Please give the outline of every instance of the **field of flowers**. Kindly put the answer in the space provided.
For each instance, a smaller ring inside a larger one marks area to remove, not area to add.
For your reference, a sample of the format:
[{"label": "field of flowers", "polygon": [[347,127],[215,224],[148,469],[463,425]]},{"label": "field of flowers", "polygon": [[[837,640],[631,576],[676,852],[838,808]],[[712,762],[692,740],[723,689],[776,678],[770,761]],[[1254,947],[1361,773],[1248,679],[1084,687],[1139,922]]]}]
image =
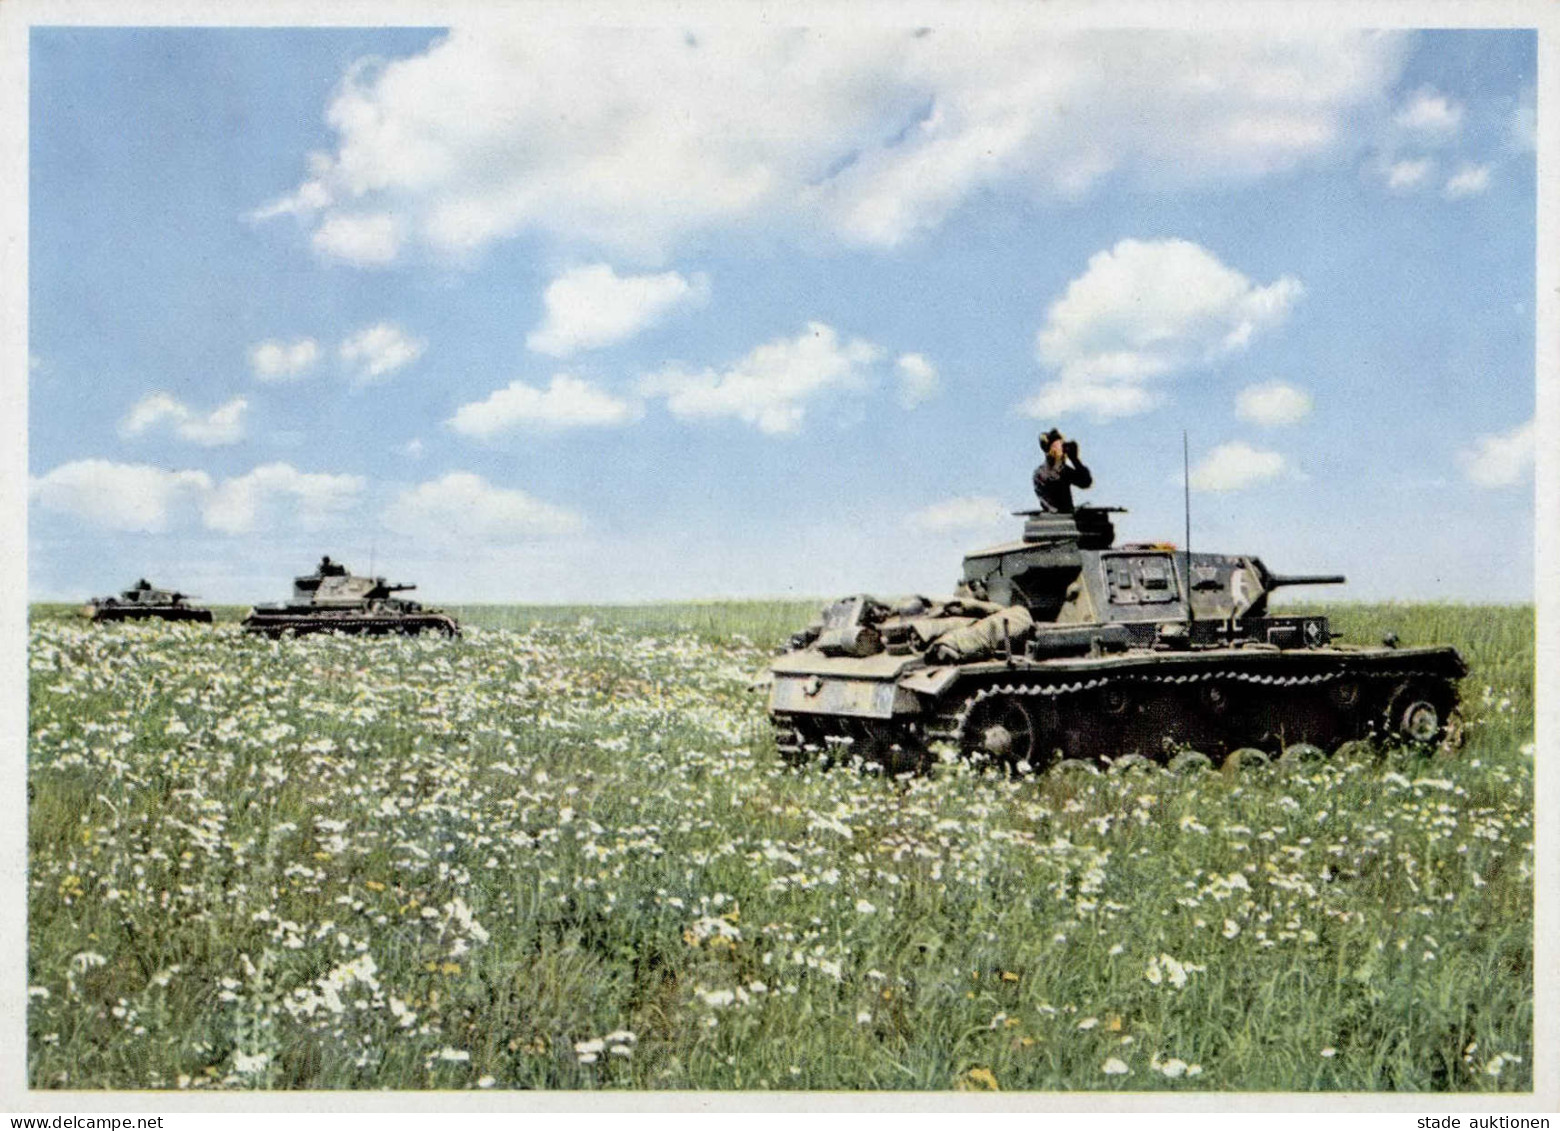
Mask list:
[{"label": "field of flowers", "polygon": [[619,610],[467,609],[461,640],[245,639],[235,627],[93,626],[35,608],[30,643],[28,1070],[32,1087],[77,1089],[426,1088],[1292,1090],[1527,1091],[1532,1081],[1533,633],[1531,608],[1344,607],[1336,625],[1361,641],[1394,626],[1406,642],[1454,642],[1469,660],[1467,745],[1456,758],[1402,749],[1321,765],[1179,775],[1157,770],[1012,780],[949,761],[924,778],[787,768],[776,757],[752,678],[811,605],[731,605]]}]

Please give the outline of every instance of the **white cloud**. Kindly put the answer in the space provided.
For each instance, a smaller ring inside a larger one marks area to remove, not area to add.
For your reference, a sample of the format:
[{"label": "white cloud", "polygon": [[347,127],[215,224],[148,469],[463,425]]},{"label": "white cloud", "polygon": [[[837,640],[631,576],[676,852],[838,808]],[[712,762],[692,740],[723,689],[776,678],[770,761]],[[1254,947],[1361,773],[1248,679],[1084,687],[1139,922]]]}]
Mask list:
[{"label": "white cloud", "polygon": [[410,335],[399,326],[386,322],[367,327],[350,336],[340,347],[339,354],[350,373],[354,384],[362,385],[371,384],[415,361],[425,352],[426,342]]},{"label": "white cloud", "polygon": [[420,459],[424,452],[424,445],[421,438],[413,438],[402,446],[401,452],[405,455],[414,459]]},{"label": "white cloud", "polygon": [[706,369],[692,373],[673,366],[641,379],[640,391],[648,396],[665,395],[668,410],[681,419],[737,418],[768,434],[794,433],[803,422],[807,401],[832,390],[859,390],[868,383],[867,368],[880,359],[883,352],[877,345],[857,338],[843,343],[832,326],[814,321],[795,339],[778,339],[757,347],[727,370]]},{"label": "white cloud", "polygon": [[256,344],[249,350],[249,361],[253,372],[260,381],[278,382],[294,380],[308,372],[317,362],[319,355],[318,343],[309,337],[289,343],[278,340],[270,340]]},{"label": "white cloud", "polygon": [[342,515],[356,504],[367,483],[362,476],[302,472],[285,463],[269,463],[216,485],[203,500],[202,513],[207,528],[226,533],[246,533],[256,529],[260,519],[274,503],[288,504],[287,509],[272,516],[281,521],[296,515],[297,522],[307,530],[319,529],[330,519]]},{"label": "white cloud", "polygon": [[1037,357],[1056,377],[1021,407],[1027,415],[1044,418],[1083,411],[1099,421],[1142,412],[1159,402],[1150,382],[1244,349],[1258,333],[1282,323],[1305,290],[1299,281],[1287,275],[1260,287],[1197,244],[1177,239],[1146,241],[1127,239],[1091,257],[1087,268],[1049,308],[1037,339]]},{"label": "white cloud", "polygon": [[936,368],[924,355],[917,353],[908,353],[900,356],[895,363],[899,381],[899,402],[904,409],[913,409],[936,395],[940,389],[940,380]]},{"label": "white cloud", "polygon": [[929,533],[936,533],[982,529],[1005,523],[1010,519],[1010,510],[995,498],[987,496],[963,496],[940,501],[912,513],[907,519],[907,525],[912,529]]},{"label": "white cloud", "polygon": [[1047,384],[1020,405],[1020,412],[1033,418],[1046,419],[1072,414],[1086,414],[1094,421],[1103,422],[1126,416],[1139,414],[1159,405],[1162,397],[1133,384],[1103,384],[1084,382],[1072,384],[1057,380]]},{"label": "white cloud", "polygon": [[559,358],[622,341],[659,322],[674,311],[702,305],[709,297],[708,279],[702,274],[689,279],[675,272],[652,275],[619,276],[609,264],[598,264],[569,270],[549,284],[543,297],[547,314],[542,324],[526,338],[529,349]]},{"label": "white cloud", "polygon": [[575,512],[537,500],[521,490],[495,487],[479,476],[468,472],[454,472],[403,491],[383,514],[384,525],[397,532],[439,543],[502,544],[576,532],[584,528],[583,518]]},{"label": "white cloud", "polygon": [[1394,120],[1399,127],[1419,134],[1440,137],[1455,135],[1460,128],[1464,111],[1462,105],[1426,87],[1419,90],[1400,110]]},{"label": "white cloud", "polygon": [[575,376],[562,373],[553,376],[547,389],[539,389],[517,380],[480,401],[460,406],[448,423],[459,434],[487,440],[505,432],[522,429],[557,431],[585,427],[612,427],[628,423],[638,418],[642,410],[637,404],[621,399]]},{"label": "white cloud", "polygon": [[254,530],[264,509],[277,500],[290,505],[265,515],[277,522],[312,529],[353,506],[366,483],[360,476],[303,473],[284,463],[264,464],[243,475],[219,481],[200,470],[167,470],[145,465],[90,459],[64,464],[30,483],[31,498],[47,509],[72,514],[96,526],[110,530],[156,532],[195,521],[197,516],[206,528],[224,533],[242,533]]},{"label": "white cloud", "polygon": [[193,409],[168,394],[159,392],[148,395],[135,404],[119,425],[119,433],[128,439],[167,424],[179,438],[202,446],[213,447],[233,444],[243,438],[243,417],[248,407],[247,399],[241,397],[235,398],[205,414]]},{"label": "white cloud", "polygon": [[1309,393],[1284,383],[1275,381],[1246,387],[1237,394],[1235,412],[1240,419],[1268,427],[1296,424],[1309,415],[1313,407],[1313,400]]},{"label": "white cloud", "polygon": [[1284,472],[1287,466],[1285,458],[1279,453],[1257,449],[1242,441],[1236,441],[1217,446],[1192,470],[1190,478],[1191,486],[1199,490],[1218,492],[1239,490],[1276,477]]},{"label": "white cloud", "polygon": [[931,228],[979,191],[1078,197],[1109,175],[1161,191],[1180,183],[1251,179],[1348,152],[1368,133],[1361,123],[1382,111],[1410,42],[1403,35],[1353,32],[1286,36],[1129,31],[1067,32],[1038,20],[1005,22],[1000,36],[981,28],[761,27],[757,24],[573,29],[512,22],[460,25],[418,57],[351,67],[325,112],[336,139],[331,153],[310,155],[308,175],[295,192],[251,214],[256,219],[288,212],[313,225],[318,250],[362,264],[387,262],[412,243],[458,259],[522,232],[538,232],[654,260],[684,240],[718,229],[760,227],[888,247]]},{"label": "white cloud", "polygon": [[394,217],[386,214],[360,215],[333,213],[325,218],[312,235],[311,242],[316,252],[328,258],[338,259],[353,265],[363,267],[382,266],[394,262],[399,254],[403,241],[400,228]]},{"label": "white cloud", "polygon": [[1516,485],[1531,475],[1535,459],[1535,422],[1531,420],[1506,433],[1482,435],[1476,439],[1474,445],[1459,452],[1458,457],[1469,480],[1480,487],[1492,488]]},{"label": "white cloud", "polygon": [[1391,164],[1386,171],[1386,179],[1388,188],[1395,191],[1408,191],[1422,184],[1434,168],[1434,163],[1427,158],[1400,160]]},{"label": "white cloud", "polygon": [[1489,188],[1491,177],[1491,169],[1489,165],[1479,165],[1465,164],[1447,181],[1444,191],[1447,198],[1454,199],[1481,194]]},{"label": "white cloud", "polygon": [[211,488],[211,479],[204,471],[169,471],[146,465],[117,463],[97,458],[69,462],[30,482],[30,498],[46,509],[71,514],[99,527],[115,531],[158,532],[167,529],[170,519],[193,507]]}]

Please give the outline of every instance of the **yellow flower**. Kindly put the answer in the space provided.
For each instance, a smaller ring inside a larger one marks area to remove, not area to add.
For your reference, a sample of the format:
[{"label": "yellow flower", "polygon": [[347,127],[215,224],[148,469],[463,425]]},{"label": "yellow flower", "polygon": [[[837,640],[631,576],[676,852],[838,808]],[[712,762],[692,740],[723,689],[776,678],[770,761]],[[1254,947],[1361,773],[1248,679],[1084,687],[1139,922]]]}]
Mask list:
[{"label": "yellow flower", "polygon": [[999,1091],[1000,1087],[993,1073],[988,1068],[982,1067],[971,1068],[967,1073],[966,1077],[969,1083],[990,1091]]}]

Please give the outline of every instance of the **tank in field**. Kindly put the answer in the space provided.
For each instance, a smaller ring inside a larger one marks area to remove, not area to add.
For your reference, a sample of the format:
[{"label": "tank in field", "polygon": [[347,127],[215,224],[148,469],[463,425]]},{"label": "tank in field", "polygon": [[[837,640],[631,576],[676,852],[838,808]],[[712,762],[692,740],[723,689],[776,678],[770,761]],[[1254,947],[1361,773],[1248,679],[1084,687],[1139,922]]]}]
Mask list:
[{"label": "tank in field", "polygon": [[955,596],[950,599],[849,597],[828,606],[771,665],[769,712],[782,755],[796,761],[823,754],[856,754],[899,771],[926,764],[940,742],[969,757],[1042,770],[1063,759],[1112,762],[1130,754],[1164,762],[1179,751],[1196,750],[1217,761],[1243,747],[1278,753],[1302,743],[1330,751],[1348,740],[1372,738],[1453,744],[1459,740],[1458,684],[1467,666],[1451,646],[1397,647],[1394,636],[1373,647],[1340,643],[1323,615],[1277,615],[1268,610],[1268,595],[1282,586],[1342,583],[1342,576],[1281,576],[1250,555],[1185,552],[1163,543],[1116,544],[1111,508],[1084,507],[1065,515],[1026,510],[1022,540],[967,554]]},{"label": "tank in field", "polygon": [[325,556],[312,574],[295,577],[292,597],[286,602],[255,605],[241,622],[246,631],[277,637],[287,633],[300,634],[330,632],[364,635],[410,634],[432,631],[453,637],[461,632],[457,621],[449,614],[394,595],[415,588],[412,584],[390,584],[382,577],[353,576],[347,567]]},{"label": "tank in field", "polygon": [[188,604],[192,596],[178,591],[159,588],[143,578],[118,595],[91,599],[82,607],[82,614],[93,622],[103,623],[148,620],[210,623],[214,617],[209,609]]}]

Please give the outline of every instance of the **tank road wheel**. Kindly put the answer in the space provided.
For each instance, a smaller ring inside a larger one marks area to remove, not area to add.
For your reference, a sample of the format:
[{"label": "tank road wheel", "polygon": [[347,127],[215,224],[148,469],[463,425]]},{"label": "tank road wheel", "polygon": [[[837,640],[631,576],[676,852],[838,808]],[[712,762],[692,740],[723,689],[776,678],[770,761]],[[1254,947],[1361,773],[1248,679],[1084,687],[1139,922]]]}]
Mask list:
[{"label": "tank road wheel", "polygon": [[1430,684],[1415,682],[1401,687],[1393,696],[1386,713],[1385,726],[1388,736],[1404,742],[1425,745],[1437,743],[1447,734],[1452,714],[1449,695],[1444,688],[1438,688]]},{"label": "tank road wheel", "polygon": [[1270,759],[1266,751],[1253,747],[1242,747],[1233,751],[1225,758],[1221,768],[1224,774],[1231,777],[1250,772],[1257,772],[1267,769],[1270,764]]},{"label": "tank road wheel", "polygon": [[1108,771],[1111,775],[1120,776],[1135,774],[1148,774],[1159,769],[1158,764],[1144,756],[1136,753],[1129,753],[1108,761]]},{"label": "tank road wheel", "polygon": [[1213,764],[1211,759],[1205,754],[1196,750],[1188,749],[1179,752],[1172,757],[1168,764],[1168,769],[1173,773],[1184,776],[1197,774],[1207,771],[1211,771]]},{"label": "tank road wheel", "polygon": [[965,716],[958,747],[971,762],[999,764],[1009,769],[1027,769],[1044,772],[1053,760],[1053,750],[1047,748],[1047,711],[1042,704],[1033,704],[1018,696],[992,696],[977,701]]},{"label": "tank road wheel", "polygon": [[961,751],[974,762],[988,761],[1009,767],[1027,764],[1035,768],[1038,746],[1035,722],[1028,708],[1018,697],[997,695],[977,701],[970,709],[961,728]]}]

